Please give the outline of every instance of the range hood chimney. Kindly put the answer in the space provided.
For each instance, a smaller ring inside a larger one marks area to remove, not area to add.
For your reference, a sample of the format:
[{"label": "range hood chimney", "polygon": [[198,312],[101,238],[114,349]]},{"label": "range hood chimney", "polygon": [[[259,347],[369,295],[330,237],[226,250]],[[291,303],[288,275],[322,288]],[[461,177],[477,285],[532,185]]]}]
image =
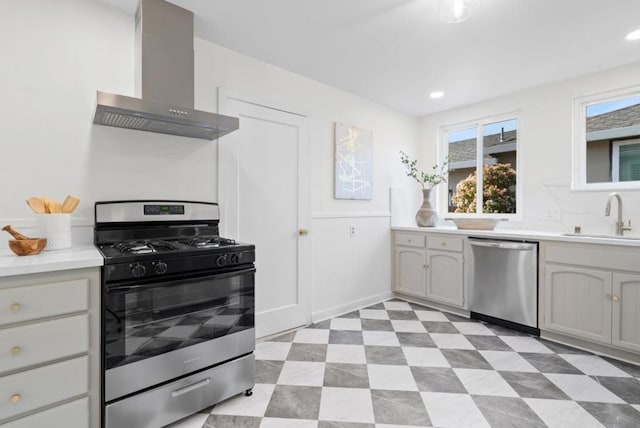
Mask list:
[{"label": "range hood chimney", "polygon": [[211,140],[238,129],[239,119],[194,109],[194,78],[193,13],[163,0],[140,0],[136,16],[136,98],[98,91],[96,109],[93,123],[103,125]]}]

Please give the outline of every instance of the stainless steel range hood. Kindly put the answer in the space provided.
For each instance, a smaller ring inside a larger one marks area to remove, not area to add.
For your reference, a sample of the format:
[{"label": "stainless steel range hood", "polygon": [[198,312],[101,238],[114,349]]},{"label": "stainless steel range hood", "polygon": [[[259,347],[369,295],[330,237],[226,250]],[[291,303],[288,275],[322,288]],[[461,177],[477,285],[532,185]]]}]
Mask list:
[{"label": "stainless steel range hood", "polygon": [[96,110],[93,123],[103,125],[203,139],[212,140],[238,129],[239,119],[194,109],[194,61],[193,38],[193,14],[189,11],[162,0],[140,0],[136,18],[136,94],[137,98],[98,91]]}]

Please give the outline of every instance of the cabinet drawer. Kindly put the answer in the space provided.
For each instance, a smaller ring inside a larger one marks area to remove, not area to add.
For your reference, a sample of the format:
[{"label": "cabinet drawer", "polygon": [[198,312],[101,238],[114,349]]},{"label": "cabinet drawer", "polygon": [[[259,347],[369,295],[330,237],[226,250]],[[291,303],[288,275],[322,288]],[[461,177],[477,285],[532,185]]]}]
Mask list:
[{"label": "cabinet drawer", "polygon": [[8,324],[87,310],[88,306],[88,278],[68,281],[25,286],[0,290],[0,326]]},{"label": "cabinet drawer", "polygon": [[32,428],[36,427],[57,428],[86,428],[90,426],[89,421],[89,398],[84,398],[22,418],[1,426],[4,428]]},{"label": "cabinet drawer", "polygon": [[396,245],[409,246],[421,248],[425,248],[425,236],[421,235],[401,233],[396,233]]},{"label": "cabinet drawer", "polygon": [[81,353],[88,352],[88,315],[81,315],[36,323],[0,330],[0,374],[33,365]]},{"label": "cabinet drawer", "polygon": [[450,251],[463,252],[463,244],[464,238],[447,236],[429,236],[427,242],[428,240],[428,248],[436,250]]},{"label": "cabinet drawer", "polygon": [[0,378],[0,415],[5,418],[16,416],[60,401],[87,393],[88,389],[88,357],[84,356],[70,360]]}]

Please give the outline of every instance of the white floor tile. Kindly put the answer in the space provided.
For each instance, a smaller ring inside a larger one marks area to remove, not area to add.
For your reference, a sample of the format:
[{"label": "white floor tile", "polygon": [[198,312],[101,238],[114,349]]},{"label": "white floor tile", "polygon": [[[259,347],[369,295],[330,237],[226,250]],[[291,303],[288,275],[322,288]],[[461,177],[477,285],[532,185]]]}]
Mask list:
[{"label": "white floor tile", "polygon": [[504,371],[514,371],[535,373],[539,371],[525,359],[516,352],[508,351],[479,351],[482,356],[489,362],[494,369]]},{"label": "white floor tile", "polygon": [[453,369],[460,380],[470,394],[509,397],[518,397],[518,395],[513,389],[496,371],[490,370],[464,369]]},{"label": "white floor tile", "polygon": [[317,428],[318,424],[318,421],[312,420],[296,419],[274,418],[263,418],[260,424],[259,428]]},{"label": "white floor tile", "polygon": [[554,353],[551,350],[535,339],[530,337],[522,336],[499,336],[503,341],[516,352],[546,353]]},{"label": "white floor tile", "polygon": [[318,386],[323,386],[325,363],[317,362],[285,361],[284,365],[277,382],[280,385]]},{"label": "white floor tile", "polygon": [[174,423],[165,426],[164,428],[201,428],[208,417],[208,414],[203,414],[197,413]]},{"label": "white floor tile", "polygon": [[297,331],[295,336],[293,342],[298,343],[321,344],[327,344],[329,339],[329,330],[325,329],[316,329],[309,328],[303,329]]},{"label": "white floor tile", "polygon": [[621,370],[599,357],[594,355],[584,355],[564,354],[560,354],[561,357],[580,370],[584,373],[591,376],[600,376],[623,377],[631,377],[630,375]]},{"label": "white floor tile", "polygon": [[388,320],[389,318],[388,313],[384,310],[365,309],[361,309],[360,314],[361,318],[366,319]]},{"label": "white floor tile", "polygon": [[363,345],[351,345],[333,344],[329,344],[327,349],[326,362],[333,363],[363,364],[366,364],[366,360],[365,349]]},{"label": "white floor tile", "polygon": [[422,322],[414,320],[391,320],[391,324],[396,332],[407,332],[422,333],[426,333],[427,331],[422,323]]},{"label": "white floor tile", "polygon": [[411,311],[413,310],[409,304],[405,302],[383,302],[384,306],[386,310],[400,310]]},{"label": "white floor tile", "polygon": [[428,321],[445,322],[449,322],[448,318],[440,312],[436,311],[430,311],[416,310],[415,313],[420,321]]},{"label": "white floor tile", "polygon": [[408,366],[380,365],[371,364],[367,366],[369,376],[370,388],[373,389],[395,390],[412,391],[417,391],[418,389],[412,374]]},{"label": "white floor tile", "polygon": [[320,420],[349,422],[374,423],[374,417],[371,394],[369,389],[349,388],[334,388],[324,387],[322,393],[319,416]]},{"label": "white floor tile", "polygon": [[363,340],[365,345],[374,346],[401,346],[396,335],[394,332],[378,331],[363,331]]},{"label": "white floor tile", "polygon": [[421,396],[429,414],[433,426],[445,428],[489,428],[490,426],[476,405],[471,396],[464,394],[422,392]]},{"label": "white floor tile", "polygon": [[362,325],[360,319],[335,318],[331,320],[330,327],[331,330],[348,330],[357,331],[362,330]]},{"label": "white floor tile", "polygon": [[259,360],[277,360],[282,361],[286,360],[286,359],[291,347],[291,343],[279,342],[257,342],[255,349],[255,358]]},{"label": "white floor tile", "polygon": [[475,350],[475,347],[461,334],[440,334],[432,333],[430,335],[433,340],[438,347],[444,349],[458,349]]},{"label": "white floor tile", "polygon": [[470,335],[482,335],[493,336],[496,334],[484,325],[480,323],[474,322],[453,322],[452,324],[457,328],[460,333]]},{"label": "white floor tile", "polygon": [[440,350],[435,348],[405,347],[402,348],[402,349],[409,366],[434,367],[450,367],[449,363]]},{"label": "white floor tile", "polygon": [[230,415],[247,416],[262,417],[265,413],[267,407],[269,403],[275,387],[275,385],[269,384],[256,384],[253,389],[253,395],[247,397],[241,394],[234,396],[216,405],[211,412],[211,414]]},{"label": "white floor tile", "polygon": [[577,403],[573,401],[563,400],[541,399],[529,399],[525,398],[524,400],[533,411],[539,416],[541,420],[551,428],[603,428],[603,425],[599,422]]},{"label": "white floor tile", "polygon": [[574,400],[579,401],[599,402],[610,403],[623,403],[624,401],[608,390],[591,378],[585,375],[557,374],[546,373],[545,376],[560,388],[566,394]]}]

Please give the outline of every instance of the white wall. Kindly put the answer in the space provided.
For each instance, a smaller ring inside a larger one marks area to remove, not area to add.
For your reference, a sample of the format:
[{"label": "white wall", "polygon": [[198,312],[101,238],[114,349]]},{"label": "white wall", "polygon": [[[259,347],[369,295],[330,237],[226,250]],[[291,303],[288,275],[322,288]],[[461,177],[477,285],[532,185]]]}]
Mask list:
[{"label": "white wall", "polygon": [[[514,227],[537,230],[560,231],[573,231],[574,226],[582,226],[582,233],[613,233],[616,214],[614,207],[611,217],[605,217],[604,212],[608,191],[574,192],[570,190],[572,170],[572,111],[574,98],[583,95],[636,85],[640,84],[640,62],[615,69],[540,87],[488,101],[421,118],[419,122],[418,145],[421,162],[429,166],[437,161],[438,127],[444,125],[516,111],[520,114],[518,155],[524,160],[518,177],[523,183],[523,222],[502,223],[499,227]],[[634,230],[630,234],[640,234],[640,191],[620,191],[624,204],[624,220],[631,219]]]},{"label": "white wall", "polygon": [[[93,222],[93,203],[98,200],[145,198],[168,198],[216,201],[217,195],[217,143],[92,125],[96,90],[134,95],[134,17],[95,1],[79,0],[29,0],[17,2],[0,2],[0,51],[4,54],[0,80],[0,139],[2,148],[0,222],[13,224],[27,233],[33,224],[33,216],[24,201],[27,197],[45,194],[61,200],[68,193],[80,197],[82,201],[74,216],[74,224],[82,229],[73,240],[90,242]],[[216,112],[218,86],[242,95],[309,116],[312,165],[311,173],[313,222],[310,227],[313,251],[313,310],[315,317],[326,316],[390,293],[389,187],[404,182],[398,159],[398,150],[410,150],[415,142],[417,121],[364,99],[200,40],[196,39],[196,107]],[[370,201],[343,201],[333,199],[333,124],[335,120],[373,130],[374,143],[374,198]],[[357,238],[349,238],[348,230],[350,224],[356,225]]]}]

